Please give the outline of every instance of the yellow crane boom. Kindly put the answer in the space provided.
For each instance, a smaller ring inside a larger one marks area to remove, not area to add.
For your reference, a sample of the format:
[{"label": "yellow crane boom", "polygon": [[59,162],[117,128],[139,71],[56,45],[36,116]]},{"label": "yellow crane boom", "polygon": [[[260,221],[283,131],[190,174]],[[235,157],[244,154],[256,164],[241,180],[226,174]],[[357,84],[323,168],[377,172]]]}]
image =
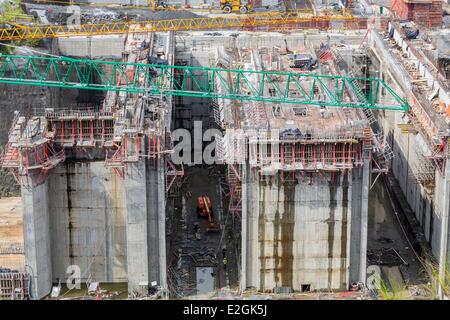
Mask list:
[{"label": "yellow crane boom", "polygon": [[0,41],[28,40],[32,39],[53,38],[81,36],[87,36],[132,33],[177,31],[181,31],[240,28],[269,27],[277,27],[295,25],[306,28],[326,29],[331,21],[339,21],[346,22],[355,20],[353,16],[331,15],[316,16],[311,13],[303,13],[291,12],[285,13],[269,12],[265,14],[260,14],[253,16],[202,17],[160,20],[136,21],[125,21],[109,23],[95,24],[83,24],[78,26],[58,25],[42,25],[5,28],[0,28]]}]

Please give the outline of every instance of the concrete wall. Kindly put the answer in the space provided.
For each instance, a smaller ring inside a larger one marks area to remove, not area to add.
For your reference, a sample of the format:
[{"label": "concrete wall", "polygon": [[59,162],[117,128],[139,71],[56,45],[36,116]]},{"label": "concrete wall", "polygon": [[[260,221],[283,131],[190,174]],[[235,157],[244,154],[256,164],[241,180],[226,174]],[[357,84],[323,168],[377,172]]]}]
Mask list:
[{"label": "concrete wall", "polygon": [[[450,164],[447,159],[447,172],[445,177],[437,170],[435,170],[434,188],[425,187],[417,181],[413,165],[419,161],[414,151],[424,147],[422,143],[423,139],[419,132],[417,135],[401,133],[400,128],[386,124],[390,121],[385,120],[381,122],[387,131],[393,133],[393,146],[394,158],[392,164],[392,170],[402,189],[412,210],[414,211],[417,219],[422,227],[426,240],[430,243],[434,256],[439,258],[442,241],[442,232],[443,224],[442,217],[448,217],[450,193],[448,185],[450,176],[448,168]],[[399,123],[404,123],[401,114],[396,113],[392,124]],[[450,252],[447,246],[446,253],[447,257],[446,260],[450,262]],[[450,239],[450,233],[447,231],[447,238]]]},{"label": "concrete wall", "polygon": [[[415,151],[422,147],[417,136],[413,134],[402,134],[399,128],[393,127],[390,129],[393,134],[393,149],[395,157],[392,162],[392,170],[400,185],[402,190],[406,197],[413,211],[415,212],[417,220],[422,224],[425,232],[425,236],[428,241],[433,242],[433,234],[436,229],[433,221],[435,217],[431,216],[437,214],[433,208],[437,208],[434,202],[432,190],[424,188],[417,180],[414,174],[414,170],[412,166],[418,161]],[[401,114],[393,114],[393,123],[402,123]]]},{"label": "concrete wall", "polygon": [[148,279],[149,283],[154,282],[164,287],[167,287],[166,270],[166,201],[164,167],[161,159],[160,165],[156,168],[147,163],[147,173],[146,178],[147,188],[146,201],[147,199],[148,221],[147,231],[148,247]]},{"label": "concrete wall", "polygon": [[84,37],[58,38],[57,41],[58,48],[61,55],[76,57],[87,57],[93,59],[121,59],[124,45],[125,37],[124,35],[102,35],[104,36]]},{"label": "concrete wall", "polygon": [[125,190],[127,217],[126,225],[127,261],[129,292],[138,289],[140,283],[148,282],[148,259],[147,224],[147,209],[145,196],[146,192],[145,174],[146,174],[144,161],[139,161],[141,162],[128,164],[124,182]]},{"label": "concrete wall", "polygon": [[[42,298],[50,292],[52,283],[52,273],[51,246],[52,238],[49,226],[49,214],[48,205],[49,199],[47,182],[33,188],[22,187],[21,191],[22,195],[23,219],[24,237],[24,248],[26,265],[30,270],[33,278],[31,290],[31,294],[33,298]],[[37,178],[35,177],[29,177],[30,180]]]},{"label": "concrete wall", "polygon": [[104,282],[129,282],[129,291],[140,290],[142,285],[156,281],[158,285],[166,286],[165,239],[165,190],[164,167],[152,168],[143,161],[128,165],[124,180],[104,166],[104,161],[80,162],[66,161],[65,163],[52,170],[46,182],[33,188],[22,188],[22,194],[24,213],[25,252],[27,263],[32,270],[34,279],[33,288],[36,297],[41,298],[50,293],[52,284],[60,279],[64,284],[68,277],[67,268],[74,265],[80,268],[82,283],[86,280]]},{"label": "concrete wall", "polygon": [[[359,274],[358,265],[360,258],[359,251],[351,247],[351,243],[359,248],[361,240],[359,233],[355,232],[352,224],[355,220],[356,231],[360,230],[361,225],[357,223],[361,213],[361,185],[362,177],[359,171],[354,174],[342,175],[333,182],[317,179],[311,184],[309,179],[302,180],[302,175],[298,174],[299,182],[295,185],[247,180],[243,185],[243,244],[246,248],[243,259],[243,286],[256,288],[263,291],[283,286],[292,288],[298,291],[302,290],[302,285],[310,285],[310,290],[347,289],[350,282],[358,281]],[[351,272],[355,277],[350,277],[350,269],[356,269]]]},{"label": "concrete wall", "polygon": [[78,265],[81,269],[81,277],[83,281],[89,278],[93,281],[110,282],[127,281],[126,214],[123,182],[105,166],[103,162],[67,162],[53,170],[48,180],[50,200],[49,205],[50,218],[51,222],[53,281],[59,278],[63,280],[67,278],[66,270],[69,265]]},{"label": "concrete wall", "polygon": [[[416,216],[423,229],[427,241],[429,241],[434,255],[438,257],[440,252],[442,240],[441,233],[443,216],[448,216],[450,193],[448,186],[450,175],[448,171],[449,163],[447,159],[447,172],[446,177],[436,170],[435,175],[434,188],[426,188],[418,182],[415,173],[415,166],[418,162],[416,151],[428,148],[424,143],[426,138],[420,134],[402,133],[397,125],[407,123],[408,119],[402,112],[385,111],[378,114],[378,121],[386,136],[390,137],[389,141],[393,148],[394,158],[391,165],[391,169]],[[401,65],[389,56],[381,41],[371,33],[369,39],[373,52],[372,62],[379,71],[379,77],[383,78],[395,92],[404,92],[411,89],[410,78]],[[447,102],[448,94],[444,90],[439,90],[441,99]],[[423,75],[432,81],[432,77],[421,67]],[[447,246],[447,261],[450,261],[450,254]],[[430,149],[427,154],[432,154]]]}]

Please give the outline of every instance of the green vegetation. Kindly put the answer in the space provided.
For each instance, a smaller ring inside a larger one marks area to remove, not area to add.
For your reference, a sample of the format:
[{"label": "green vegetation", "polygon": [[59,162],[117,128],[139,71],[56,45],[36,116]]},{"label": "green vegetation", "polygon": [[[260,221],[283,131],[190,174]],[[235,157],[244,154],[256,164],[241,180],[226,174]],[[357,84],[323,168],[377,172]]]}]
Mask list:
[{"label": "green vegetation", "polygon": [[404,300],[407,298],[408,288],[407,284],[403,283],[398,283],[397,281],[390,279],[388,279],[388,283],[382,279],[380,279],[380,287],[378,288],[378,292],[382,299],[385,300]]},{"label": "green vegetation", "polygon": [[[445,270],[445,274],[442,278],[439,274],[439,267],[437,263],[428,263],[428,273],[430,277],[430,282],[416,287],[422,292],[421,299],[439,299],[439,284],[442,288],[443,294],[448,297],[450,297],[450,267],[447,263]],[[386,281],[380,278],[380,284],[377,291],[381,299],[386,300],[401,300],[409,298],[408,292],[408,285],[405,283],[399,283],[390,279]]]},{"label": "green vegetation", "polygon": [[438,298],[438,292],[439,284],[442,288],[443,294],[448,297],[450,297],[450,266],[447,264],[445,267],[445,273],[443,277],[442,278],[439,274],[439,267],[437,263],[429,263],[429,267],[431,272],[432,280],[428,287],[428,289],[430,293],[434,298]]},{"label": "green vegetation", "polygon": [[21,0],[7,0],[1,5],[1,9],[0,22],[6,22],[11,21],[10,18],[14,19],[18,18],[22,16],[27,17],[27,16],[23,11],[20,6]]},{"label": "green vegetation", "polygon": [[[21,0],[6,0],[0,7],[0,25],[8,24],[11,25],[18,25],[29,22],[33,22],[34,18],[26,14],[22,9],[20,5]],[[27,40],[12,42],[11,45],[20,46],[27,46],[34,47],[38,45],[40,39],[34,39],[32,40]],[[14,51],[13,47],[4,46],[0,46],[0,53],[6,54],[10,54]]]}]

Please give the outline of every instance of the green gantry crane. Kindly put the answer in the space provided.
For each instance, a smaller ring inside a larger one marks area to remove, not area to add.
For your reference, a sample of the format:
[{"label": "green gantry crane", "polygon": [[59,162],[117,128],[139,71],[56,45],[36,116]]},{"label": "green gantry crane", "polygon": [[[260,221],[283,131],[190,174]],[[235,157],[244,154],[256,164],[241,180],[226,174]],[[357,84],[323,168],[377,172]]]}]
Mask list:
[{"label": "green gantry crane", "polygon": [[[354,78],[343,76],[308,74],[289,72],[262,71],[182,66],[178,66],[77,59],[66,57],[52,57],[5,55],[0,55],[0,83],[82,89],[133,92],[151,95],[164,95],[197,97],[219,99],[249,100],[276,103],[349,108],[362,108],[407,111],[409,107],[406,100],[397,95],[381,78]],[[352,90],[360,97],[363,93],[366,98],[358,102],[350,101],[344,97],[346,90]],[[365,88],[364,93],[359,88]],[[383,90],[383,100],[381,95]]]}]

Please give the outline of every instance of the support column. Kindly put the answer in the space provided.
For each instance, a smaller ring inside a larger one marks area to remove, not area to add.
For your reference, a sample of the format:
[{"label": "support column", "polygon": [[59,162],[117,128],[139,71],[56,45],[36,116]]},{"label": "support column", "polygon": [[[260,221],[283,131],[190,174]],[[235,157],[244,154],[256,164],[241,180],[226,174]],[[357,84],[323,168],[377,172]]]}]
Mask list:
[{"label": "support column", "polygon": [[[47,182],[33,187],[22,187],[21,189],[23,212],[24,247],[27,271],[32,274],[32,279],[31,296],[35,299],[41,299],[50,293],[52,286],[51,240],[50,227],[50,223],[48,207],[48,195]],[[32,181],[38,177],[31,176],[23,179],[29,179],[29,185],[32,185]]]},{"label": "support column", "polygon": [[260,260],[258,235],[259,223],[259,210],[258,181],[257,177],[252,180],[249,176],[249,168],[247,165],[243,165],[242,171],[242,193],[241,197],[242,201],[242,232],[241,274],[241,291],[251,286],[259,289],[260,269]]},{"label": "support column", "polygon": [[167,289],[166,266],[166,232],[165,227],[166,210],[165,187],[165,177],[164,162],[161,158],[158,162],[157,168],[148,164],[147,169],[147,199],[148,221],[148,253],[149,283],[156,281],[159,286]]},{"label": "support column", "polygon": [[127,255],[128,293],[141,289],[138,284],[148,282],[148,253],[147,230],[147,212],[146,189],[146,176],[145,161],[141,160],[136,163],[129,163],[127,166],[127,172],[124,181],[126,210],[127,214],[126,223]]},{"label": "support column", "polygon": [[[450,161],[449,157],[447,157],[444,180],[444,186],[442,191],[443,193],[443,210],[441,222],[441,236],[440,241],[439,264],[439,277],[440,281],[445,281],[447,271],[450,266],[449,265],[450,258],[449,257],[448,247],[449,229],[448,231],[449,223],[450,199]],[[450,298],[449,297],[445,297],[445,293],[442,288],[442,287],[439,281],[438,288],[438,295],[440,299]],[[447,148],[447,155],[450,155],[449,145],[450,139],[448,139]]]},{"label": "support column", "polygon": [[166,265],[166,227],[165,223],[166,219],[166,197],[165,172],[164,161],[162,158],[160,161],[160,165],[158,168],[158,233],[159,237],[158,242],[159,270],[159,274],[160,284],[163,288],[167,289]]},{"label": "support column", "polygon": [[350,252],[349,271],[349,284],[356,283],[361,283],[366,284],[367,270],[367,241],[368,235],[367,231],[368,227],[368,202],[370,185],[371,163],[371,149],[370,138],[366,136],[366,141],[363,147],[363,166],[360,168],[355,168],[352,172],[352,178],[351,197],[352,201],[350,219],[350,239],[349,248]]},{"label": "support column", "polygon": [[370,180],[369,182],[371,167],[371,148],[370,144],[364,147],[364,160],[362,176],[362,184],[361,188],[362,192],[361,197],[361,220],[360,229],[361,227],[360,236],[360,251],[359,274],[359,282],[366,283],[367,261],[367,244],[368,230],[367,232],[368,224],[368,210],[369,188]]},{"label": "support column", "polygon": [[[246,167],[244,164],[242,167],[242,174],[241,197],[242,201],[241,222],[242,226],[241,227],[241,258],[240,283],[240,290],[243,291],[246,289],[247,285],[247,224],[248,226],[247,217],[247,204],[246,206],[247,193],[245,180],[247,173]],[[227,214],[230,215],[229,211]]]}]

